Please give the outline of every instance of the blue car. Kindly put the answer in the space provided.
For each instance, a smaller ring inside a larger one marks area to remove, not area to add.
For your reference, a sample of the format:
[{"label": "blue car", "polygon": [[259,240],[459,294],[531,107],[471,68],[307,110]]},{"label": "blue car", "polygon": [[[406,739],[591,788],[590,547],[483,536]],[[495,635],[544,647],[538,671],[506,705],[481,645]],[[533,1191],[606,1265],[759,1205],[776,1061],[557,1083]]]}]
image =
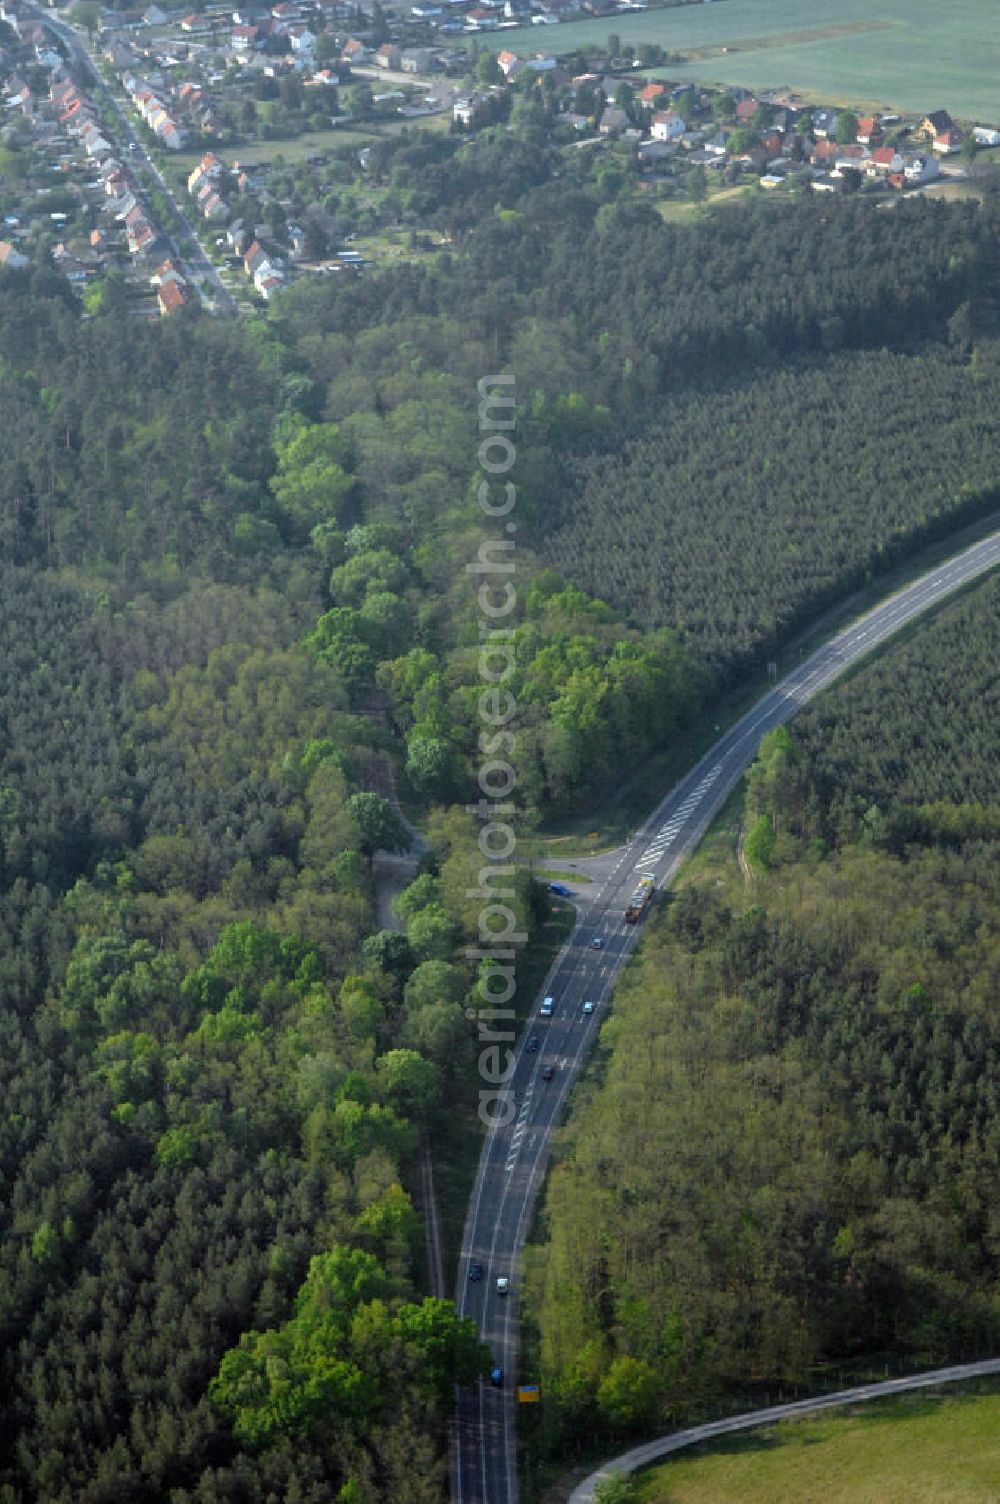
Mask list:
[{"label": "blue car", "polygon": [[490,1382],[493,1387],[498,1388],[503,1388],[503,1372],[501,1367],[496,1366],[491,1370],[490,1377]]},{"label": "blue car", "polygon": [[549,885],[549,891],[557,895],[566,897],[571,896],[572,890],[566,884],[559,882],[551,882]]}]

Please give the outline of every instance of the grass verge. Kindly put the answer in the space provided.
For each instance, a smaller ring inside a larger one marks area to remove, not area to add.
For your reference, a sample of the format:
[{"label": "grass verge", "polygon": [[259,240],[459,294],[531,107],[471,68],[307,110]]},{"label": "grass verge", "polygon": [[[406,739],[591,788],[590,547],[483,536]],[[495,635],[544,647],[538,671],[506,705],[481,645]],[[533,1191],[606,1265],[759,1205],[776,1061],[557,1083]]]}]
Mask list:
[{"label": "grass verge", "polygon": [[995,1385],[957,1394],[950,1390],[872,1402],[841,1413],[791,1421],[733,1438],[728,1442],[677,1457],[640,1477],[636,1491],[638,1504],[986,1504],[1000,1497],[1000,1390]]}]

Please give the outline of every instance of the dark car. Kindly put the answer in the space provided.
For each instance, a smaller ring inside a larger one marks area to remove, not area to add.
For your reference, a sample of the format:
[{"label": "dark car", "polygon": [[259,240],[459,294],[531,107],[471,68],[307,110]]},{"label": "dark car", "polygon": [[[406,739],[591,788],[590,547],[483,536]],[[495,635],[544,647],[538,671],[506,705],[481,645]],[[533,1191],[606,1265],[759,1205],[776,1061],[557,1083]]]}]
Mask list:
[{"label": "dark car", "polygon": [[539,1047],[539,1039],[537,1035],[533,1035],[528,1038],[525,1048],[528,1053],[534,1053],[538,1051]]},{"label": "dark car", "polygon": [[491,1370],[490,1377],[490,1382],[493,1387],[499,1388],[503,1388],[503,1371],[501,1367],[496,1366]]},{"label": "dark car", "polygon": [[561,882],[551,882],[549,885],[550,892],[562,897],[570,896],[572,891],[567,885]]},{"label": "dark car", "polygon": [[541,1073],[542,1080],[547,1081],[551,1081],[554,1077],[555,1072],[553,1066],[551,1064],[543,1066]]},{"label": "dark car", "polygon": [[484,1272],[483,1267],[480,1263],[471,1263],[469,1267],[468,1277],[471,1282],[478,1282],[482,1280]]}]

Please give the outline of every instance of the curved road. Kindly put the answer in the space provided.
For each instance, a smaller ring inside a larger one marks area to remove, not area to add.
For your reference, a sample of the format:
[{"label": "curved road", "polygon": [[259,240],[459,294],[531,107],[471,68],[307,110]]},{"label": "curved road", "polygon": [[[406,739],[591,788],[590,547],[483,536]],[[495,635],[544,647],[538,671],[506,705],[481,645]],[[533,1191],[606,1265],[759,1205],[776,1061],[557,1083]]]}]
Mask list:
[{"label": "curved road", "polygon": [[[550,1139],[580,1066],[594,1042],[614,984],[642,929],[622,923],[624,908],[640,876],[650,876],[659,890],[667,886],[755,755],[762,735],[783,723],[863,657],[930,608],[1000,564],[1000,530],[947,560],[846,627],[781,681],[730,729],[661,803],[632,841],[615,855],[602,881],[585,885],[594,892],[578,895],[578,923],[555,961],[542,991],[555,999],[553,1017],[541,1019],[536,1004],[519,1043],[509,1084],[517,1107],[511,1123],[488,1130],[471,1198],[458,1268],[458,1311],[475,1319],[505,1378],[502,1389],[484,1383],[459,1395],[452,1445],[452,1497],[456,1504],[515,1504],[517,1497],[515,1417],[518,1344],[518,1261],[530,1227],[550,1145]],[[483,1266],[485,1277],[475,1283],[468,1278],[472,1261]],[[510,1279],[509,1294],[498,1295],[495,1282],[501,1275]],[[536,1053],[524,1048],[532,1035],[541,1043]],[[541,1071],[551,1064],[554,1078],[546,1083]],[[592,1014],[582,1012],[586,999],[595,1004]]]},{"label": "curved road", "polygon": [[613,1459],[578,1485],[570,1495],[569,1504],[592,1504],[597,1485],[617,1475],[632,1473],[670,1454],[716,1438],[794,1417],[937,1386],[1000,1374],[1000,1358],[934,1370],[922,1374],[870,1384],[817,1397],[747,1412],[718,1421],[685,1429],[635,1448]]}]

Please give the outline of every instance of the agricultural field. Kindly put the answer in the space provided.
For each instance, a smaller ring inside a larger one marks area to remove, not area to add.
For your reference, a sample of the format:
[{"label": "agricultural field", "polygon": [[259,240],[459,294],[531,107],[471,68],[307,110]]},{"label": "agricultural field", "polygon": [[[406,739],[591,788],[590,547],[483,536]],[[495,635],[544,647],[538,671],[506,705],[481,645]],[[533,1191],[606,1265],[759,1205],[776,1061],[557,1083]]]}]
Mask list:
[{"label": "agricultural field", "polygon": [[993,123],[1000,115],[1000,98],[995,81],[1000,70],[1000,13],[992,0],[957,0],[947,8],[929,0],[769,0],[720,0],[710,3],[563,24],[559,31],[530,27],[505,32],[496,45],[533,53],[543,47],[560,53],[605,43],[610,31],[618,34],[624,47],[655,43],[685,58],[662,71],[665,77],[758,88],[788,88],[813,101],[924,112],[944,108],[960,118]]},{"label": "agricultural field", "polygon": [[938,1398],[923,1396],[883,1401],[842,1414],[794,1421],[753,1433],[699,1454],[686,1454],[647,1474],[638,1487],[639,1504],[990,1504],[1000,1496],[1000,1394],[993,1392]]}]

